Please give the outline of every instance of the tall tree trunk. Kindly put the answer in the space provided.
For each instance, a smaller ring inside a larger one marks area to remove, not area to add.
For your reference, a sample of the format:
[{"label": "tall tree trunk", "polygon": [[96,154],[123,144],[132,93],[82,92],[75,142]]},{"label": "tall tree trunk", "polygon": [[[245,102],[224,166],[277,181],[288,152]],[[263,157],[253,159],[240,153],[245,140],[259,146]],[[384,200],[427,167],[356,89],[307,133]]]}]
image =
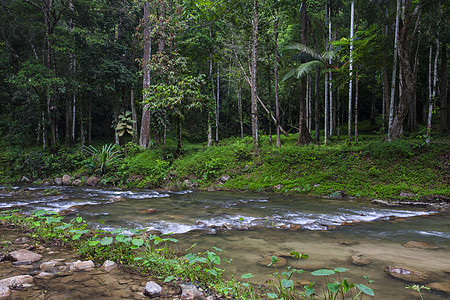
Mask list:
[{"label": "tall tree trunk", "polygon": [[[306,89],[306,77],[302,77],[301,82],[300,90],[299,119],[299,135],[296,145],[302,145],[312,143],[312,139],[308,128],[306,125],[305,111]],[[302,35],[301,40],[302,44],[307,45],[308,39],[308,27],[307,29],[308,21],[308,17],[306,7],[306,0],[301,5],[301,14],[302,20],[301,18]]]},{"label": "tall tree trunk", "polygon": [[440,132],[443,133],[449,132],[450,126],[449,109],[447,99],[448,88],[447,83],[447,75],[448,77],[447,68],[447,43],[443,42],[441,46],[441,53],[442,51],[441,59],[440,82]]},{"label": "tall tree trunk", "polygon": [[216,144],[218,143],[219,139],[219,118],[220,100],[220,74],[219,65],[217,65],[217,88],[216,107],[216,129],[215,140]]},{"label": "tall tree trunk", "polygon": [[238,111],[239,115],[240,131],[241,136],[242,140],[244,137],[243,120],[242,97],[241,99],[242,91],[241,80],[239,77],[238,82],[238,96],[237,94],[238,102]]},{"label": "tall tree trunk", "polygon": [[279,36],[278,27],[278,11],[277,9],[276,13],[274,25],[275,50],[274,57],[275,55],[274,68],[275,92],[275,103],[276,125],[276,143],[278,147],[281,147],[280,129],[279,126],[280,121],[279,110],[279,104],[278,83],[278,34]]},{"label": "tall tree trunk", "polygon": [[430,75],[432,71],[434,71],[433,76],[433,80],[431,83],[431,75],[430,78],[431,92],[429,98],[429,108],[428,113],[427,130],[427,134],[426,143],[428,144],[430,140],[431,131],[432,123],[432,118],[433,108],[436,96],[437,89],[438,65],[439,52],[440,48],[439,41],[437,38],[436,43],[436,52],[434,62],[434,67],[435,68],[431,69],[431,60],[432,46],[430,43]]},{"label": "tall tree trunk", "polygon": [[[207,145],[209,148],[212,144],[212,130],[211,115],[212,113],[210,105],[208,105],[207,112],[208,115],[207,120],[208,133],[207,134]],[[213,49],[211,46],[209,53],[209,77],[211,84],[212,92],[214,100],[215,100],[214,86],[212,77],[213,65]],[[209,35],[211,41],[212,39],[212,25],[210,25],[209,28]]]},{"label": "tall tree trunk", "polygon": [[314,113],[315,133],[315,138],[316,142],[319,142],[320,135],[319,122],[319,70],[317,69],[315,73],[315,104]]},{"label": "tall tree trunk", "polygon": [[259,152],[259,140],[258,125],[258,121],[257,90],[257,69],[258,47],[258,24],[259,12],[258,14],[259,7],[258,0],[254,0],[253,3],[254,12],[252,22],[252,45],[251,58],[250,77],[251,85],[251,101],[252,129],[253,147],[255,152]]},{"label": "tall tree trunk", "polygon": [[[404,9],[402,26],[399,30],[398,43],[398,54],[400,70],[400,95],[398,103],[388,137],[388,140],[396,139],[401,136],[403,123],[409,108],[409,103],[413,96],[416,84],[416,80],[410,60],[412,47],[410,42],[413,40],[418,27],[420,13],[419,8],[421,6],[416,6],[414,10],[412,8],[412,0],[403,0],[403,5]],[[415,24],[414,32],[410,30],[413,25],[414,22]]]},{"label": "tall tree trunk", "polygon": [[80,128],[80,132],[81,146],[83,147],[85,144],[86,139],[85,138],[84,120],[84,117],[83,112],[84,114],[83,108],[83,104],[84,103],[80,102],[79,106],[79,110]]},{"label": "tall tree trunk", "polygon": [[389,107],[389,111],[388,132],[388,141],[392,141],[392,129],[394,117],[395,94],[396,84],[397,69],[398,51],[398,47],[399,27],[400,17],[401,5],[400,0],[397,0],[396,19],[395,27],[394,48],[393,67],[392,76],[391,91]]},{"label": "tall tree trunk", "polygon": [[[355,142],[358,142],[358,115],[359,87],[359,73],[360,72],[356,71],[355,76],[355,103],[354,107],[355,113]],[[356,0],[356,14],[355,29],[358,30],[359,9],[359,0]]]},{"label": "tall tree trunk", "polygon": [[134,87],[132,84],[130,87],[130,106],[132,114],[132,118],[133,124],[132,123],[133,131],[133,142],[137,144],[139,139],[138,134],[137,115],[135,104],[134,95]]},{"label": "tall tree trunk", "polygon": [[351,3],[351,11],[350,32],[350,56],[349,69],[350,73],[349,88],[348,112],[348,140],[350,143],[351,139],[351,135],[352,115],[352,98],[353,76],[353,47],[354,25],[354,0],[352,0]]},{"label": "tall tree trunk", "polygon": [[[148,90],[150,86],[151,75],[150,70],[148,66],[151,59],[151,37],[150,28],[148,23],[150,15],[150,2],[146,1],[144,4],[144,46],[143,69],[143,101],[147,98],[148,94]],[[140,135],[139,145],[144,148],[148,147],[150,143],[150,117],[151,119],[150,104],[144,104],[142,112]]]},{"label": "tall tree trunk", "polygon": [[[386,115],[389,110],[389,82],[387,64],[386,55],[383,55],[383,92],[382,113],[382,123],[383,133],[386,133],[387,124],[386,123]],[[386,6],[386,15],[384,19],[384,35],[386,41],[387,39],[388,31],[387,18],[388,10]],[[385,40],[384,45],[384,51],[387,52],[387,44]]]},{"label": "tall tree trunk", "polygon": [[88,144],[92,144],[92,99],[90,96],[89,100],[88,117]]},{"label": "tall tree trunk", "polygon": [[[329,106],[329,136],[332,136],[333,132],[333,89],[332,78],[332,74],[330,71],[329,76]],[[332,30],[331,9],[331,1],[328,5],[328,40],[329,44],[328,48],[329,52],[331,50],[332,36]],[[332,62],[331,57],[328,62],[330,66]]]}]

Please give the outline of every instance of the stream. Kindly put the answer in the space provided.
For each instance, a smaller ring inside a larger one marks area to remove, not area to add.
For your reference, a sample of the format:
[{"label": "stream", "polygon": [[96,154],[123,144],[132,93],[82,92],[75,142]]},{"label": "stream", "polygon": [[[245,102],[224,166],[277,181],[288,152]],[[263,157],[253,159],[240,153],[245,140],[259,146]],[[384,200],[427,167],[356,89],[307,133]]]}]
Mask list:
[{"label": "stream", "polygon": [[[25,212],[41,209],[79,214],[95,228],[110,230],[118,228],[155,230],[166,234],[171,233],[180,241],[176,246],[180,252],[197,242],[192,251],[201,252],[214,246],[227,251],[221,256],[234,259],[232,264],[222,265],[238,278],[244,273],[254,273],[253,282],[262,283],[271,278],[274,268],[267,266],[273,253],[281,258],[279,270],[285,265],[293,265],[306,271],[296,281],[303,284],[309,280],[317,282],[319,290],[324,279],[311,276],[310,272],[318,269],[343,267],[350,270],[341,275],[356,283],[365,283],[364,275],[375,281],[371,286],[375,293],[374,299],[419,299],[417,292],[405,288],[409,283],[395,279],[383,271],[386,266],[397,266],[414,269],[429,274],[429,282],[439,282],[448,287],[450,283],[450,225],[447,213],[435,213],[424,208],[410,207],[384,207],[373,205],[367,200],[351,199],[339,200],[302,196],[271,195],[231,192],[176,192],[89,187],[43,186],[14,186],[0,189],[0,209],[20,208]],[[403,247],[408,241],[426,242],[441,248],[435,250]],[[297,262],[288,256],[290,249],[309,255],[309,259]],[[425,299],[447,299],[445,294],[423,291]],[[362,265],[352,262],[351,256],[367,259]]]}]

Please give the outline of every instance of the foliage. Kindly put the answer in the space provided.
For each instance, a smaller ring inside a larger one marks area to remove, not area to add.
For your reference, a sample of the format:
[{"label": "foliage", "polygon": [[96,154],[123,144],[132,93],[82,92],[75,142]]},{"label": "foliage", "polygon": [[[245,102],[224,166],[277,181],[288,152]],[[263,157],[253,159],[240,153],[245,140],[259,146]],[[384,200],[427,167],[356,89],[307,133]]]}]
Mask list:
[{"label": "foliage", "polygon": [[109,168],[120,160],[121,154],[119,147],[115,144],[107,144],[102,146],[101,150],[97,149],[91,145],[84,147],[83,149],[87,154],[91,155],[91,162],[96,166],[96,171],[100,173],[100,175],[104,174],[107,170]]},{"label": "foliage", "polygon": [[117,132],[119,136],[123,136],[126,132],[127,133],[132,136],[136,135],[135,134],[133,130],[133,125],[135,122],[132,118],[132,113],[129,111],[127,111],[122,114],[118,116],[118,123],[116,127]]}]

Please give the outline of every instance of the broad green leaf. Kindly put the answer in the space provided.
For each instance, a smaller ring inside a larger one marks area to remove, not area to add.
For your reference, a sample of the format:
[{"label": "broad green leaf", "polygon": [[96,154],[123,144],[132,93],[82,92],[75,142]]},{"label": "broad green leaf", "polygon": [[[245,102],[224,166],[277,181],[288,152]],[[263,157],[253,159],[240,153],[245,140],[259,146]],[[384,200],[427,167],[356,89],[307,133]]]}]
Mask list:
[{"label": "broad green leaf", "polygon": [[335,273],[333,270],[325,269],[318,269],[320,270],[313,271],[311,274],[315,276],[327,276],[331,275]]},{"label": "broad green leaf", "polygon": [[340,273],[348,271],[350,269],[342,268],[335,268],[334,270],[336,273]]},{"label": "broad green leaf", "polygon": [[332,292],[333,293],[337,293],[339,290],[339,286],[341,285],[337,282],[331,282],[333,283],[328,283],[327,286],[328,290]]},{"label": "broad green leaf", "polygon": [[113,242],[113,238],[111,237],[105,237],[103,238],[102,238],[101,242],[100,240],[101,245],[109,245]]},{"label": "broad green leaf", "polygon": [[140,239],[133,239],[132,242],[133,245],[138,246],[138,247],[143,245],[144,243],[144,241],[143,240],[139,238]]},{"label": "broad green leaf", "polygon": [[278,295],[274,293],[267,293],[267,296],[271,299],[278,299]]},{"label": "broad green leaf", "polygon": [[292,287],[293,285],[293,280],[291,280],[283,279],[281,282],[281,283],[284,288],[288,288],[287,289]]},{"label": "broad green leaf", "polygon": [[251,273],[247,273],[241,276],[242,279],[246,279],[251,278],[256,276]]},{"label": "broad green leaf", "polygon": [[370,288],[365,285],[361,284],[356,284],[356,286],[359,290],[368,295],[373,296],[374,296],[374,291]]}]

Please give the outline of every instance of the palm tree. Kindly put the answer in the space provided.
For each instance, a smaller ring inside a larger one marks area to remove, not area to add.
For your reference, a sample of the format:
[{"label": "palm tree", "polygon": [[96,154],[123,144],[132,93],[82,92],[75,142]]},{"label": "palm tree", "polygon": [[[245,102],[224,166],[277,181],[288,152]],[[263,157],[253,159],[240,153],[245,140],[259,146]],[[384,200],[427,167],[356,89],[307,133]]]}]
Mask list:
[{"label": "palm tree", "polygon": [[[329,60],[333,58],[335,54],[333,51],[326,51],[322,53],[318,53],[312,49],[305,45],[297,43],[290,45],[285,48],[287,50],[296,50],[298,53],[293,57],[297,60],[305,61],[305,62],[292,69],[284,76],[282,80],[285,81],[290,78],[296,76],[294,77],[298,79],[319,69],[327,70],[329,67]],[[327,102],[328,90],[328,74],[326,71],[325,76],[325,110],[328,110]],[[327,112],[325,115],[325,145],[327,141],[328,117],[327,119]]]}]

